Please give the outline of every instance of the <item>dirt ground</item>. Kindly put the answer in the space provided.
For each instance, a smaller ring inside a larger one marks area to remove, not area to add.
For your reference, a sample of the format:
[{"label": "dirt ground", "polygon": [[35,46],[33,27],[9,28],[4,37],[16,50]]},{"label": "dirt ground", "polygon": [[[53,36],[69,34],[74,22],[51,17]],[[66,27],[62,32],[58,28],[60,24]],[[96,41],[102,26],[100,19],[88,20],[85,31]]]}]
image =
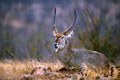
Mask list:
[{"label": "dirt ground", "polygon": [[[68,70],[64,68],[59,69],[61,70],[56,71],[52,71],[51,68],[47,68],[47,69],[40,67],[36,67],[38,68],[33,69],[31,73],[23,76],[22,79],[23,80],[120,80],[120,72],[119,75],[118,74],[117,78],[113,79],[113,77],[111,76],[101,76],[91,77],[86,74],[83,74],[81,71],[81,70],[70,69]],[[119,67],[118,69],[120,69]]]},{"label": "dirt ground", "polygon": [[[120,72],[116,79],[112,79],[112,77],[110,76],[101,76],[91,77],[81,72],[81,70],[71,69],[65,69],[61,62],[57,61],[53,62],[39,62],[35,60],[27,60],[21,61],[3,60],[5,61],[0,61],[0,80],[120,80]],[[120,70],[120,67],[118,67],[118,70]]]}]

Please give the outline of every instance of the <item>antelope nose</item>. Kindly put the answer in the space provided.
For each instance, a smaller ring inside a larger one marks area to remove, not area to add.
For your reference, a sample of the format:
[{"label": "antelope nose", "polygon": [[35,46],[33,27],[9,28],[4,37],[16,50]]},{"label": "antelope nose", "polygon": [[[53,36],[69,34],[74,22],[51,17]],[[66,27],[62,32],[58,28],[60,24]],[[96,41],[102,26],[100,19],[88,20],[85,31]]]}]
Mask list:
[{"label": "antelope nose", "polygon": [[55,49],[58,48],[56,42],[54,45]]}]

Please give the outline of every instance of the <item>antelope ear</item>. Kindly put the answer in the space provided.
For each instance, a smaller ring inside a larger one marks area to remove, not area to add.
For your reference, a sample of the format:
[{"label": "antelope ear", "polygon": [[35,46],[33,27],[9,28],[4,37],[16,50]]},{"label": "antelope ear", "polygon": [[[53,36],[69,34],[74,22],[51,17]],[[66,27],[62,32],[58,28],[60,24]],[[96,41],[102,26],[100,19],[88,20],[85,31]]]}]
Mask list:
[{"label": "antelope ear", "polygon": [[53,36],[56,36],[56,32],[54,30],[53,32]]},{"label": "antelope ear", "polygon": [[57,28],[55,27],[53,27],[53,34],[55,37],[58,32]]},{"label": "antelope ear", "polygon": [[71,38],[72,37],[74,33],[73,30],[69,32],[66,36],[67,38]]}]

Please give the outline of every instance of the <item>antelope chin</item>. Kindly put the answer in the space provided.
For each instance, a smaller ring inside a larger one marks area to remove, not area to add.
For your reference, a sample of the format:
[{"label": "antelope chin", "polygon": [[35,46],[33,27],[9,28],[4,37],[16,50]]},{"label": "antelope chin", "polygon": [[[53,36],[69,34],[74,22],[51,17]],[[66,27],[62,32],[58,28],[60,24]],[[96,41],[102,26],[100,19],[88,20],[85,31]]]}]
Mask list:
[{"label": "antelope chin", "polygon": [[55,52],[58,52],[58,49],[55,49]]}]

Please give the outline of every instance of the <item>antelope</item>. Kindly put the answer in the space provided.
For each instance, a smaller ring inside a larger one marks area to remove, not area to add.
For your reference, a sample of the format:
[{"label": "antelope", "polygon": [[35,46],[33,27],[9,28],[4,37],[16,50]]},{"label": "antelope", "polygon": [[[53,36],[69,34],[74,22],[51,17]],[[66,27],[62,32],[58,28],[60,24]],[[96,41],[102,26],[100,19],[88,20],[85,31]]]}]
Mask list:
[{"label": "antelope", "polygon": [[[104,75],[108,75],[110,74],[111,64],[107,57],[102,53],[95,51],[89,50],[82,48],[72,48],[70,42],[69,43],[69,38],[71,38],[72,37],[74,32],[73,31],[73,27],[76,21],[76,11],[74,8],[74,19],[72,23],[67,29],[62,32],[58,32],[57,28],[55,27],[57,26],[55,21],[56,17],[55,19],[56,13],[56,9],[55,7],[54,14],[54,22],[53,31],[53,35],[55,38],[54,45],[53,43],[55,54],[60,61],[64,64],[66,68],[76,68],[78,69],[83,68],[81,69],[85,71],[82,72],[86,72],[84,73],[89,75],[90,73],[93,77],[93,73],[98,74]],[[91,69],[91,73],[90,71]]]}]

